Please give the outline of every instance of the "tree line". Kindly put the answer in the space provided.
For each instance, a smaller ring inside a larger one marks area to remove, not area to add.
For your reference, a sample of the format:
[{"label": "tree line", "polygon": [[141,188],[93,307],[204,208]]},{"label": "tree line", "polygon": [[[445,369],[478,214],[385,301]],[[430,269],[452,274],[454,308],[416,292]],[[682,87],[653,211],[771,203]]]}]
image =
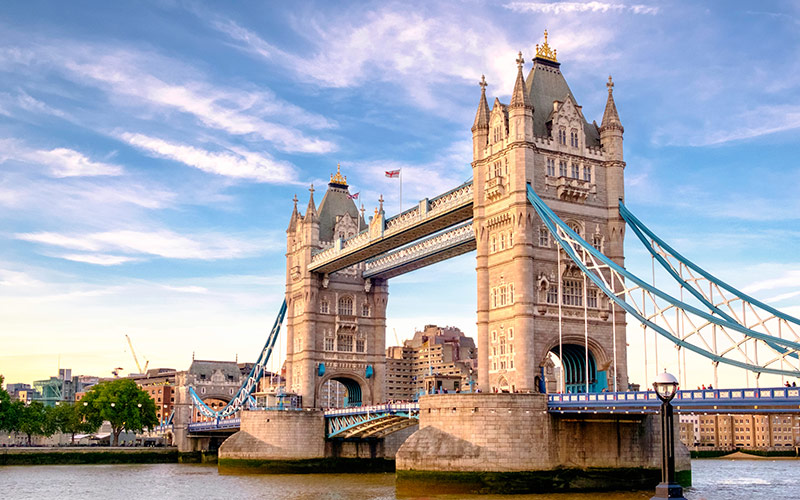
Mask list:
[{"label": "tree line", "polygon": [[119,379],[101,382],[91,387],[79,402],[61,402],[53,407],[46,406],[39,401],[32,401],[26,404],[21,401],[11,401],[11,397],[2,386],[4,378],[0,374],[0,431],[21,433],[27,436],[27,445],[31,445],[34,436],[48,437],[58,432],[70,435],[73,445],[76,434],[96,432],[104,421],[108,421],[112,427],[113,446],[118,446],[120,434],[124,431],[140,433],[145,429],[151,429],[158,425],[155,403],[149,395],[130,379]]}]

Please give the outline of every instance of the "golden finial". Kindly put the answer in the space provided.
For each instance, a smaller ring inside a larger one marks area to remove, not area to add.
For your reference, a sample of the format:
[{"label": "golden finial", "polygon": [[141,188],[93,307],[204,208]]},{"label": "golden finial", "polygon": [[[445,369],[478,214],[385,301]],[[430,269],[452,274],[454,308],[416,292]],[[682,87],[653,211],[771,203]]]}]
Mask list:
[{"label": "golden finial", "polygon": [[548,41],[548,32],[545,28],[544,35],[544,41],[542,45],[536,44],[536,57],[539,58],[552,61],[557,63],[557,51],[550,48]]},{"label": "golden finial", "polygon": [[331,179],[330,183],[342,185],[346,187],[348,185],[346,181],[346,176],[343,177],[340,172],[340,165],[341,164],[337,163],[337,171],[335,175],[331,175]]},{"label": "golden finial", "polygon": [[606,85],[608,89],[609,94],[612,94],[614,85],[611,74],[608,78],[608,82]]}]

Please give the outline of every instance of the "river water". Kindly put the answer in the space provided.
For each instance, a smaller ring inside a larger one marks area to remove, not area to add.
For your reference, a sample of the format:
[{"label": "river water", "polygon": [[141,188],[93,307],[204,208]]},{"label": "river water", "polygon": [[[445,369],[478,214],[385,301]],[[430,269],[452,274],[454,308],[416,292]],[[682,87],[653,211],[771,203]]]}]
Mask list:
[{"label": "river water", "polygon": [[[258,499],[304,500],[309,499],[353,500],[410,498],[396,496],[393,474],[219,475],[215,466],[203,465],[157,464],[158,465],[10,466],[0,467],[0,499],[118,499],[122,500],[153,499],[165,500]],[[694,486],[684,494],[690,500],[710,499],[731,500],[796,500],[800,494],[800,460],[742,459],[709,459],[692,461]],[[587,500],[598,498],[598,494],[572,494],[480,496],[441,495],[432,490],[421,499],[450,500],[465,498],[485,500],[500,498],[504,500],[528,499]],[[649,499],[654,492],[636,492],[604,493],[602,498],[616,500]]]}]

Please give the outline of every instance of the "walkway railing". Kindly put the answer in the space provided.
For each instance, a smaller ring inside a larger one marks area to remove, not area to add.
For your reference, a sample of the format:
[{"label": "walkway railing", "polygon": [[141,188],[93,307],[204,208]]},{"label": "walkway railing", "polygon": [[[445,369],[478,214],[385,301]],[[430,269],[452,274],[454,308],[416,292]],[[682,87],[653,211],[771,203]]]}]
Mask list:
[{"label": "walkway railing", "polygon": [[210,431],[219,430],[236,429],[240,428],[241,422],[241,418],[235,417],[237,418],[230,418],[218,420],[210,422],[197,422],[188,424],[188,428],[189,432]]},{"label": "walkway railing", "polygon": [[[732,412],[755,413],[800,413],[800,388],[767,388],[684,390],[678,392],[672,403],[679,412],[728,413]],[[548,394],[548,410],[553,413],[656,413],[662,404],[653,391],[639,391],[637,392],[619,392],[564,394]]]}]

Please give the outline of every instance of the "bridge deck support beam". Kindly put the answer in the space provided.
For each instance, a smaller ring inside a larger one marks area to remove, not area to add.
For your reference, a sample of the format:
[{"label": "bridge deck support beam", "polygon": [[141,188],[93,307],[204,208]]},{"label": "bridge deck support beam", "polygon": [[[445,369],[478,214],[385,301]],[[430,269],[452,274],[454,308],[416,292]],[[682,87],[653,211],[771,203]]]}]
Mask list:
[{"label": "bridge deck support beam", "polygon": [[[502,493],[545,492],[578,490],[651,489],[660,481],[660,425],[656,415],[552,415],[547,412],[547,396],[542,394],[448,394],[425,396],[420,399],[420,430],[408,438],[398,451],[396,459],[398,491],[413,496],[419,487],[443,487],[456,493],[483,492]],[[679,443],[675,461],[681,483],[690,483],[689,451]]]}]

